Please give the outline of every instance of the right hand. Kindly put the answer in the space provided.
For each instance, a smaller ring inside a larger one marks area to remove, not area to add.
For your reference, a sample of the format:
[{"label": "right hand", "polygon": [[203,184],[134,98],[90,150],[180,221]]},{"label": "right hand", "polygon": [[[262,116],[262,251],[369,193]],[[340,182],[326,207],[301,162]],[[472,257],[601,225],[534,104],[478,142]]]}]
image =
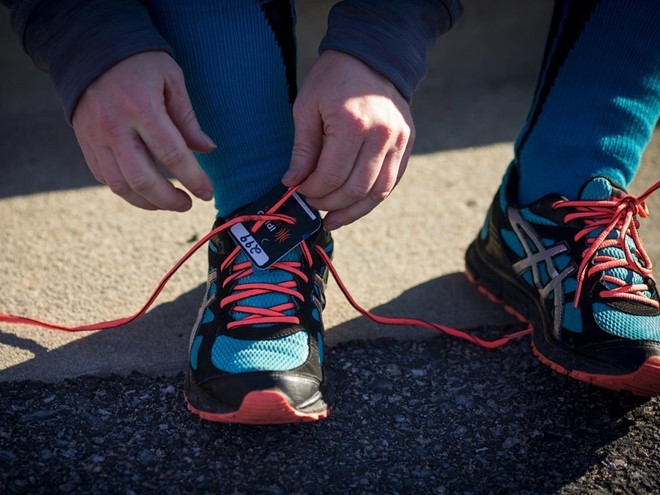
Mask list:
[{"label": "right hand", "polygon": [[149,210],[161,209],[179,211],[188,210],[192,204],[190,196],[182,190],[177,188],[158,171],[156,161],[170,172],[191,193],[205,201],[214,197],[211,182],[202,170],[190,150],[210,153],[216,146],[202,130],[195,116],[184,82],[182,70],[166,52],[152,51],[137,54],[121,61],[105,72],[86,89],[75,109],[73,116],[73,128],[87,163],[95,178],[132,205]]},{"label": "right hand", "polygon": [[287,186],[297,185],[312,207],[329,212],[324,217],[324,227],[330,231],[350,223],[367,214],[388,197],[405,171],[414,140],[415,132],[409,105],[392,82],[357,58],[339,51],[325,50],[310,69],[302,84],[293,108],[295,135],[291,164],[282,181]]}]

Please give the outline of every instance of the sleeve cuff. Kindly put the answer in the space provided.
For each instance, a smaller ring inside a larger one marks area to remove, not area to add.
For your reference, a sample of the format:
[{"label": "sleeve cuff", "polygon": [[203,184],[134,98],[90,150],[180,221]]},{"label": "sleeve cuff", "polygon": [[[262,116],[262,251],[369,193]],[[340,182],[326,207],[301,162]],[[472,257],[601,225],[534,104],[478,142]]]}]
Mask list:
[{"label": "sleeve cuff", "polygon": [[453,26],[462,13],[462,4],[457,0],[417,0],[409,2],[374,0],[345,0],[332,7],[328,21],[328,31],[319,48],[320,52],[330,49],[341,51],[356,57],[388,78],[410,103],[413,93],[426,73],[426,55],[428,50],[435,42],[437,36],[446,32]]},{"label": "sleeve cuff", "polygon": [[[111,67],[122,60],[138,53],[155,50],[167,51],[172,56],[172,50],[153,25],[146,9],[139,1],[121,0],[110,2],[103,0],[64,0],[56,2],[42,2],[38,5],[32,0],[18,3],[12,11],[12,25],[22,42],[25,49],[39,68],[48,71],[63,104],[65,115],[69,123],[79,99],[90,84]],[[28,11],[28,3],[33,9]]]}]

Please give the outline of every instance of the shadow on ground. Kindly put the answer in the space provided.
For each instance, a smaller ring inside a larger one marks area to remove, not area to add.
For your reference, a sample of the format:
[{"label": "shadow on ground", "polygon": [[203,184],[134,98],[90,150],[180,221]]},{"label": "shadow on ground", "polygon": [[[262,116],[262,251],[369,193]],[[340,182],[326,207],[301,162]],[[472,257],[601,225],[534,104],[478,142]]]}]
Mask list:
[{"label": "shadow on ground", "polygon": [[[20,337],[0,331],[0,343],[31,352],[35,357],[20,364],[0,371],[0,379],[4,381],[29,376],[36,376],[39,369],[51,369],[50,380],[56,380],[81,375],[106,375],[128,369],[143,373],[178,373],[185,364],[190,329],[194,323],[199,305],[203,297],[205,283],[184,294],[170,302],[161,304],[137,321],[119,328],[89,333],[80,339],[52,350],[45,349],[29,337],[34,327],[19,327],[23,331]],[[115,358],[108,363],[109,368],[100,368],[94,357],[102,355],[115,354]],[[133,340],[140,342],[141,346],[126,346],[126,342]],[[179,322],[188,322],[185,327],[181,327]],[[178,326],[172,326],[172,322],[178,322]],[[180,343],[173,345],[173,341]]]},{"label": "shadow on ground", "polygon": [[[387,339],[343,343],[327,351],[327,370],[336,391],[336,406],[328,420],[316,424],[258,427],[205,423],[187,412],[182,398],[182,376],[151,377],[138,373],[69,379],[53,385],[33,382],[0,383],[3,406],[0,410],[0,483],[3,493],[191,492],[340,493],[363,491],[433,493],[456,492],[484,493],[541,492],[630,489],[634,492],[650,492],[660,479],[653,439],[658,436],[660,403],[597,389],[556,374],[534,359],[526,337],[497,350],[487,350],[443,336],[416,342]],[[170,303],[163,304],[135,324],[113,331],[104,331],[48,353],[31,346],[29,339],[17,343],[54,364],[79,360],[82,365],[97,352],[112,352],[114,343],[140,332],[150,335],[150,344],[124,359],[135,359],[134,368],[139,369],[153,353],[163,352],[162,339],[180,338],[182,355],[187,343],[187,330],[166,328],[167,321],[180,321],[184,311],[192,320],[203,291],[201,286]],[[456,284],[456,273],[415,287],[373,311],[380,315],[399,315],[414,310],[431,320],[437,294]],[[341,332],[365,321],[358,317],[328,331]],[[475,330],[491,338],[512,328]],[[173,367],[181,366],[183,355],[172,356]],[[618,477],[617,470],[625,468],[626,477]],[[455,300],[465,299],[459,291]]]}]

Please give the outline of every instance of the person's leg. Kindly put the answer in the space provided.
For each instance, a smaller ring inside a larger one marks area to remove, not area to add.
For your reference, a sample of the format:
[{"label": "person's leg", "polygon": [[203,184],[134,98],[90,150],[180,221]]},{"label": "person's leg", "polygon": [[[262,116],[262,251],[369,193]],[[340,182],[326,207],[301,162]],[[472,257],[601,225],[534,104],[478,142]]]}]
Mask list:
[{"label": "person's leg", "polygon": [[[257,270],[225,232],[215,237],[209,243],[209,277],[206,295],[190,339],[190,360],[186,383],[186,393],[189,409],[205,419],[227,422],[272,423],[314,420],[327,416],[330,402],[323,367],[323,328],[320,314],[324,305],[325,268],[314,246],[321,246],[329,255],[333,249],[330,234],[322,230],[267,270]],[[236,210],[257,199],[279,183],[289,164],[293,142],[292,105],[296,92],[294,13],[289,0],[212,0],[189,2],[174,0],[150,1],[152,16],[157,27],[172,46],[177,61],[183,70],[193,106],[202,127],[219,146],[213,153],[198,156],[200,163],[213,182],[219,224]]]},{"label": "person's leg", "polygon": [[293,6],[286,0],[238,0],[181,2],[174,0],[159,0],[149,3],[156,26],[172,47],[177,61],[183,70],[192,103],[201,126],[219,146],[213,153],[197,155],[199,163],[212,180],[218,216],[226,216],[258,198],[278,183],[289,165],[293,140],[293,123],[291,108],[296,92],[296,55]]},{"label": "person's leg", "polygon": [[480,234],[466,252],[466,270],[471,279],[533,327],[533,347],[540,360],[560,372],[606,388],[627,390],[644,395],[660,395],[660,298],[648,258],[637,233],[637,218],[648,216],[642,199],[660,187],[660,181],[639,199],[626,194],[625,187],[633,177],[660,112],[660,3],[643,1],[633,7],[614,0],[593,1],[561,1],[557,3],[540,79],[527,122],[516,143],[515,157],[492,204]]},{"label": "person's leg", "polygon": [[660,6],[655,2],[643,2],[633,5],[613,0],[563,0],[556,3],[542,68],[533,103],[525,126],[515,142],[515,159],[520,176],[519,201],[525,205],[549,193],[557,193],[576,200],[581,187],[590,177],[606,176],[625,188],[633,178],[660,114]]}]

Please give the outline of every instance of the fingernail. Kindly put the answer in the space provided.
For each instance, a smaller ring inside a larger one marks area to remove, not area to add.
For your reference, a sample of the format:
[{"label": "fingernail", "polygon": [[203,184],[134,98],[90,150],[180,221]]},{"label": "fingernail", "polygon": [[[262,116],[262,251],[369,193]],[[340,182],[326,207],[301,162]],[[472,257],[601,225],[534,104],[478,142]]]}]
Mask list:
[{"label": "fingernail", "polygon": [[294,182],[298,174],[298,170],[296,169],[289,169],[285,174],[282,179],[282,182],[286,183],[287,182]]},{"label": "fingernail", "polygon": [[198,193],[198,197],[203,200],[208,201],[212,199],[213,197],[213,192],[209,190],[203,190]]},{"label": "fingernail", "polygon": [[335,230],[340,227],[340,224],[332,221],[328,222],[324,222],[324,228],[329,231],[334,230]]},{"label": "fingernail", "polygon": [[187,200],[176,208],[175,207],[175,211],[182,212],[189,211],[192,207],[192,203],[191,199],[187,196]]},{"label": "fingernail", "polygon": [[217,146],[216,144],[207,134],[203,133],[202,133],[205,141],[208,146],[214,148],[214,149],[218,147]]}]

